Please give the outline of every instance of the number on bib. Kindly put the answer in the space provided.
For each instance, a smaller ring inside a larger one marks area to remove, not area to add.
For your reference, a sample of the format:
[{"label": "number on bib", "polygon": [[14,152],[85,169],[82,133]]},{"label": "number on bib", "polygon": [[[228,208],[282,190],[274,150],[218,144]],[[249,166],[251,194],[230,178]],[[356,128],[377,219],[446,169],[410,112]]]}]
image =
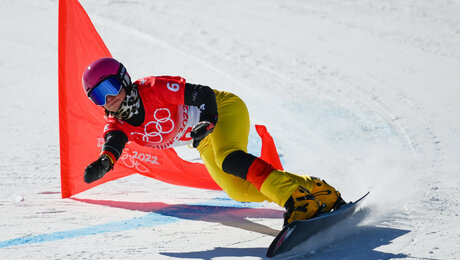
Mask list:
[{"label": "number on bib", "polygon": [[175,92],[179,91],[180,85],[176,83],[167,83],[167,88],[172,91]]}]

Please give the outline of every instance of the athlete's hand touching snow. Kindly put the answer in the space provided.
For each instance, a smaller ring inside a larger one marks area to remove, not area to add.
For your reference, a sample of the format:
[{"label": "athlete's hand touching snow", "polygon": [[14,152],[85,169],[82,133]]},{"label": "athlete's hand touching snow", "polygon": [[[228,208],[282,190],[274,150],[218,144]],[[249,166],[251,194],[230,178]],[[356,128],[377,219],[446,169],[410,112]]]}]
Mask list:
[{"label": "athlete's hand touching snow", "polygon": [[99,157],[98,160],[95,161],[85,168],[84,179],[85,183],[90,183],[95,181],[101,178],[109,171],[113,168],[113,164],[108,156],[104,154]]}]

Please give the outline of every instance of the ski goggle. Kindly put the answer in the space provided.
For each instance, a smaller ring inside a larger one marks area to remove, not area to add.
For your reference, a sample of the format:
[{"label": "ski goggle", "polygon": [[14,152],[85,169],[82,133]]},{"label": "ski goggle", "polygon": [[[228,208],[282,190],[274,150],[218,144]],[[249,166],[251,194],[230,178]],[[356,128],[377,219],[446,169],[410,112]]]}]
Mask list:
[{"label": "ski goggle", "polygon": [[111,76],[102,81],[88,93],[88,96],[96,105],[103,106],[106,104],[106,97],[109,96],[115,96],[119,94],[123,85],[122,80],[116,76]]}]

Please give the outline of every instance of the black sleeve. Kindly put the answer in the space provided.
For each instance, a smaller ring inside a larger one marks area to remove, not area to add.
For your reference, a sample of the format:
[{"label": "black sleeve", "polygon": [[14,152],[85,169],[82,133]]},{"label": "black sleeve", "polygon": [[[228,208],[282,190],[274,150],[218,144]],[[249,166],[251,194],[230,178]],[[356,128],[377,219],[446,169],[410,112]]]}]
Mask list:
[{"label": "black sleeve", "polygon": [[208,121],[214,124],[218,123],[217,122],[218,116],[216,98],[214,91],[210,87],[201,85],[195,84],[186,83],[185,90],[185,94],[184,101],[185,105],[195,106],[199,108],[201,112],[200,117],[200,121]]},{"label": "black sleeve", "polygon": [[105,142],[102,147],[102,151],[106,151],[112,153],[115,157],[117,161],[119,157],[120,157],[125,146],[128,141],[126,134],[121,131],[110,131],[104,136]]}]

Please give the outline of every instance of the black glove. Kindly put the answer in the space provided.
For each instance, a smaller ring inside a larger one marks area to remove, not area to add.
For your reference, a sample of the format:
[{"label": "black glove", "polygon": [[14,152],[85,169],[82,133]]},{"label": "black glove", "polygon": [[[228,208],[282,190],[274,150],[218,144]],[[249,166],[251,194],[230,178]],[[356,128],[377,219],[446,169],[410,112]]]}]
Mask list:
[{"label": "black glove", "polygon": [[202,121],[198,123],[192,128],[191,133],[192,134],[190,134],[193,140],[193,147],[196,148],[198,147],[200,143],[206,136],[212,132],[213,132],[215,125],[212,123],[208,121]]},{"label": "black glove", "polygon": [[110,159],[107,155],[103,154],[95,161],[85,168],[84,176],[84,180],[86,183],[90,183],[95,181],[101,178],[109,171],[113,168],[113,167],[112,163]]}]

